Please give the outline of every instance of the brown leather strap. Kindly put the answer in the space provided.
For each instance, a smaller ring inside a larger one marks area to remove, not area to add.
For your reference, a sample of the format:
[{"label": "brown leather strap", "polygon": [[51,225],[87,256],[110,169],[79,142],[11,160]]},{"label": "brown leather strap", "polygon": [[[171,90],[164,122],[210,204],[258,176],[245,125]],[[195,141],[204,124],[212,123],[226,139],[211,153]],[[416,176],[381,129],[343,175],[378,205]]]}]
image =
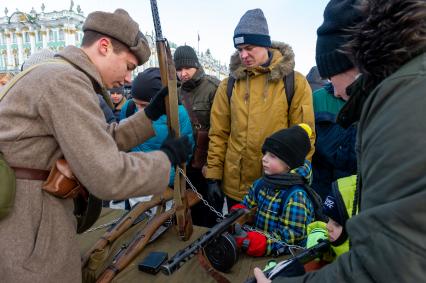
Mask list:
[{"label": "brown leather strap", "polygon": [[15,171],[15,175],[17,179],[36,180],[44,181],[48,178],[50,171],[46,170],[36,169],[23,168],[17,167],[10,167]]},{"label": "brown leather strap", "polygon": [[229,283],[231,282],[218,271],[212,267],[212,266],[206,257],[203,250],[200,250],[197,255],[200,265],[217,281],[215,282],[222,283]]}]

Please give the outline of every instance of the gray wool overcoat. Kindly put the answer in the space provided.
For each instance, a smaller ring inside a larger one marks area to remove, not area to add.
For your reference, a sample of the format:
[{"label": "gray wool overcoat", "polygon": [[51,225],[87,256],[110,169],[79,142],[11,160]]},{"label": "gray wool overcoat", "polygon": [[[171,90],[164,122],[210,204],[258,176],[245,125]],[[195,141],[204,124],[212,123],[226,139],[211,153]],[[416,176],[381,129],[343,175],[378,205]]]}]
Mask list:
[{"label": "gray wool overcoat", "polygon": [[[150,121],[142,110],[120,124],[114,123],[110,125],[106,124],[96,93],[100,93],[102,84],[101,78],[95,66],[81,49],[69,46],[57,55],[72,64],[47,64],[37,67],[15,84],[0,104],[0,148],[9,164],[18,167],[32,168],[49,170],[57,159],[64,156],[79,180],[96,196],[102,199],[121,199],[163,192],[166,187],[170,170],[170,163],[166,155],[160,150],[148,153],[138,152],[125,153],[154,134]],[[76,222],[73,212],[73,201],[60,199],[41,191],[42,181],[26,180],[17,180],[16,199],[12,213],[0,222],[0,282],[81,282],[80,256],[76,238]]]}]

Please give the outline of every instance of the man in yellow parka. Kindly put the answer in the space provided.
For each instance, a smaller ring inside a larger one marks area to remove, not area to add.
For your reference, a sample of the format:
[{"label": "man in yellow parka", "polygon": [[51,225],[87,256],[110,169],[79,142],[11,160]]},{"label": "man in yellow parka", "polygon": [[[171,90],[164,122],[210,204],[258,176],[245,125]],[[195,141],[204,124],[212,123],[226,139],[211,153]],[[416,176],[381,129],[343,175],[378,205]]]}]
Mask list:
[{"label": "man in yellow parka", "polygon": [[[235,80],[231,95],[226,94],[229,78],[224,79],[219,86],[213,104],[211,114],[211,126],[209,134],[210,139],[205,177],[210,180],[208,191],[210,201],[218,208],[223,201],[223,191],[226,196],[228,207],[240,202],[254,180],[260,177],[262,173],[261,160],[262,156],[261,147],[266,137],[280,129],[301,123],[307,123],[314,131],[314,118],[311,88],[304,76],[297,72],[294,73],[294,96],[288,106],[283,78],[292,73],[295,65],[293,52],[290,46],[284,43],[271,42],[268,29],[268,24],[261,9],[248,10],[243,16],[234,31],[234,46],[238,49],[231,58],[230,69],[230,76]],[[310,160],[314,150],[315,135],[311,135],[311,150],[307,156]]]}]

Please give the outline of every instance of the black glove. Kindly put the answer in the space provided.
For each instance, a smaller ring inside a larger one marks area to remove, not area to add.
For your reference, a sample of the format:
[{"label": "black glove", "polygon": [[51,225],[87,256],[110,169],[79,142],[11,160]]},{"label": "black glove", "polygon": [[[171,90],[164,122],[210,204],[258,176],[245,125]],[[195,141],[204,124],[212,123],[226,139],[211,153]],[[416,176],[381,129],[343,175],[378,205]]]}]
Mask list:
[{"label": "black glove", "polygon": [[223,192],[220,187],[220,181],[218,180],[214,180],[211,179],[207,180],[207,187],[208,185],[206,196],[209,202],[215,209],[220,210],[222,209],[224,200],[224,196]]},{"label": "black glove", "polygon": [[165,98],[168,94],[168,87],[164,87],[158,91],[151,100],[148,106],[146,106],[144,110],[147,117],[153,121],[155,121],[159,119],[162,115],[166,114],[165,99]]},{"label": "black glove", "polygon": [[162,145],[160,149],[161,151],[165,152],[169,159],[172,165],[173,166],[174,166],[178,164],[184,163],[189,159],[189,155],[191,154],[192,149],[191,145],[187,136],[185,134],[185,136],[175,139],[177,138],[168,138]]}]

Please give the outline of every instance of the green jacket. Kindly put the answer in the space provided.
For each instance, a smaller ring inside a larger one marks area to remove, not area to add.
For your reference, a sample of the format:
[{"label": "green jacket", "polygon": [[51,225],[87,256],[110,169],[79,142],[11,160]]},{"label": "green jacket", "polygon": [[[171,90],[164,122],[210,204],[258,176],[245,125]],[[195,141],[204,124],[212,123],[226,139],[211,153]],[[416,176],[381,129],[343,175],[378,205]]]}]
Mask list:
[{"label": "green jacket", "polygon": [[[192,111],[201,126],[202,129],[210,129],[210,113],[213,102],[214,97],[218,86],[220,82],[217,78],[205,74],[203,69],[200,67],[194,75],[192,79],[182,84],[179,89],[179,96],[181,101],[186,109],[187,105],[184,102],[184,96],[186,96],[192,107]],[[196,122],[193,120],[191,114],[190,116],[191,121],[193,128],[194,135],[195,133]],[[190,113],[189,109],[186,110]]]},{"label": "green jacket", "polygon": [[423,282],[426,277],[426,242],[425,238],[426,232],[426,156],[424,152],[426,145],[426,94],[426,52],[409,61],[384,80],[369,94],[362,111],[357,137],[359,152],[359,170],[362,186],[361,205],[359,214],[347,221],[347,230],[352,243],[351,250],[337,258],[335,262],[316,272],[307,273],[304,277],[275,279],[274,282]]},{"label": "green jacket", "polygon": [[[207,169],[206,178],[222,180],[223,191],[227,196],[240,201],[247,193],[253,182],[261,176],[262,172],[261,160],[262,156],[261,148],[265,138],[278,130],[300,123],[306,123],[315,131],[311,89],[305,77],[299,73],[295,71],[295,91],[290,108],[287,104],[283,77],[291,72],[294,67],[294,55],[290,46],[283,43],[275,43],[271,49],[272,57],[269,67],[259,67],[248,69],[241,64],[238,53],[234,54],[231,59],[231,74],[236,80],[230,102],[227,93],[228,78],[224,79],[219,86],[213,103],[211,117],[211,126],[209,134],[210,141],[208,150]],[[308,156],[310,160],[314,150],[315,133],[311,137],[311,150]]]},{"label": "green jacket", "polygon": [[332,93],[331,95],[324,87],[319,89],[313,93],[313,103],[314,111],[315,113],[322,112],[328,112],[337,115],[338,113],[345,103],[345,101],[340,98],[335,97]]}]

